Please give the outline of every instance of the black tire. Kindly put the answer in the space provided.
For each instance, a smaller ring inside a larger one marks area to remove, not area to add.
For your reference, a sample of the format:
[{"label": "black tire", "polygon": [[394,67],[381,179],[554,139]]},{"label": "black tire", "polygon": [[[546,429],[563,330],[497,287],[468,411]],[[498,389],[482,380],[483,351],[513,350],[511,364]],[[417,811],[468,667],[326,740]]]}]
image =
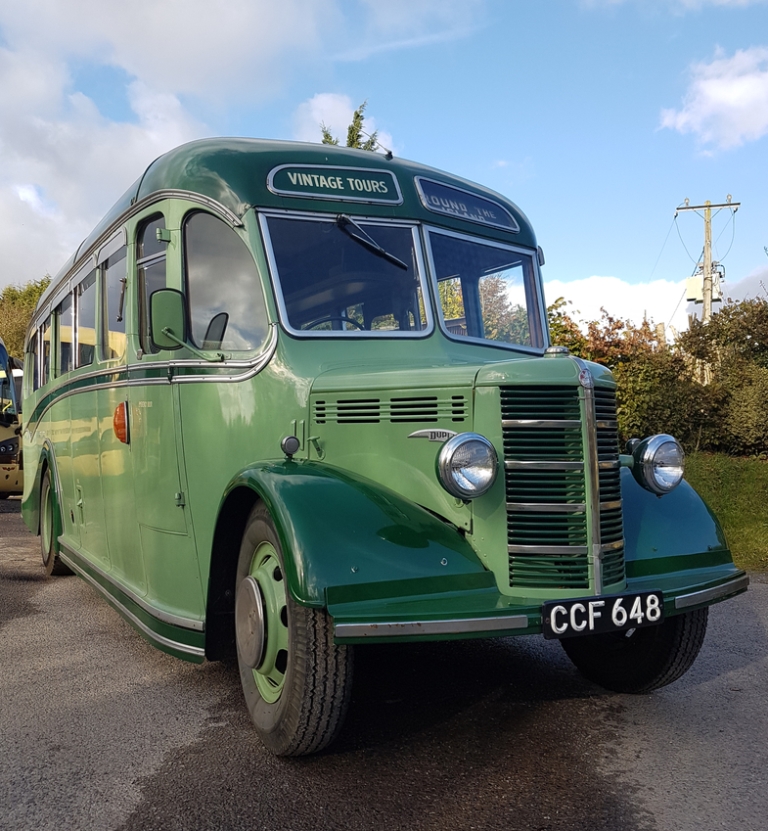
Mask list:
[{"label": "black tire", "polygon": [[40,495],[40,530],[41,550],[43,565],[47,575],[60,576],[67,575],[72,573],[68,566],[61,561],[58,548],[58,538],[61,533],[61,523],[59,509],[55,491],[52,485],[50,471],[46,470],[42,481]]},{"label": "black tire", "polygon": [[621,632],[562,639],[561,644],[567,655],[586,678],[609,690],[622,693],[647,693],[676,681],[691,667],[703,643],[707,627],[708,607],[667,618],[661,625]]},{"label": "black tire", "polygon": [[[329,745],[341,729],[349,702],[352,682],[353,651],[351,647],[333,644],[333,627],[326,611],[303,606],[293,601],[284,578],[284,557],[275,525],[265,505],[259,501],[249,516],[243,536],[238,562],[236,590],[236,638],[239,670],[247,707],[258,732],[268,749],[278,756],[298,756],[314,753]],[[262,611],[257,611],[258,604],[263,604]]]}]

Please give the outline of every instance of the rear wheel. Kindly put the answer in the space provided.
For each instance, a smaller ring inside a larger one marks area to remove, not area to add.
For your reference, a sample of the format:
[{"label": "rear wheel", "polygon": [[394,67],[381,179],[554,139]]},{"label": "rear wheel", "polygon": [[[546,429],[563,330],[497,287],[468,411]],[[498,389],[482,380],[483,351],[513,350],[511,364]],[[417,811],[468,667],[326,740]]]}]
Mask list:
[{"label": "rear wheel", "polygon": [[676,681],[691,667],[702,646],[707,628],[708,607],[667,618],[661,625],[620,632],[562,639],[561,644],[567,655],[586,678],[610,690],[623,693],[646,693]]},{"label": "rear wheel", "polygon": [[40,499],[40,529],[41,551],[44,568],[47,574],[58,576],[73,573],[60,559],[58,547],[58,538],[61,532],[60,516],[55,491],[52,485],[50,470],[46,470],[42,480]]},{"label": "rear wheel", "polygon": [[264,504],[259,502],[250,514],[242,540],[238,564],[235,621],[238,662],[246,702],[252,719],[263,741],[272,752],[281,756],[299,756],[319,751],[328,745],[339,732],[348,706],[352,679],[352,648],[333,644],[333,625],[325,611],[302,606],[293,600],[286,584],[283,553],[274,523]]}]

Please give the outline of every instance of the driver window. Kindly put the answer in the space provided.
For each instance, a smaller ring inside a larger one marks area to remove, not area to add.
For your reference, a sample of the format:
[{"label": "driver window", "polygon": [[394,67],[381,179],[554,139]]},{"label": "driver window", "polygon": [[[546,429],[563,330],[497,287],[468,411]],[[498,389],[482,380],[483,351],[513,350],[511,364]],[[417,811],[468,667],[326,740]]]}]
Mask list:
[{"label": "driver window", "polygon": [[245,244],[235,231],[224,222],[211,214],[197,212],[190,215],[184,225],[186,291],[190,317],[190,339],[198,347],[204,349],[221,349],[232,352],[254,350],[264,342],[269,328],[260,279],[253,257]]}]

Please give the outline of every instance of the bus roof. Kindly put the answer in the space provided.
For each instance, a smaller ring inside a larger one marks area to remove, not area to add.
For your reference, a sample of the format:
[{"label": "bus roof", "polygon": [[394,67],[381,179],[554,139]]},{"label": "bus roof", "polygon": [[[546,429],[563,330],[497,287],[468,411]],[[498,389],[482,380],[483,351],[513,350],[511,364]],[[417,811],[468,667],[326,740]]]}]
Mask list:
[{"label": "bus roof", "polygon": [[213,138],[190,142],[174,149],[156,159],[116,203],[61,269],[40,301],[39,307],[48,301],[68,272],[132,206],[150,200],[153,194],[194,192],[215,201],[239,218],[251,207],[361,213],[360,203],[329,199],[328,195],[288,193],[272,186],[275,170],[288,168],[327,169],[343,174],[343,169],[357,169],[395,178],[400,198],[398,204],[374,198],[365,203],[364,215],[421,220],[466,231],[479,231],[478,224],[442,211],[427,210],[424,188],[438,189],[443,185],[448,187],[448,193],[464,194],[480,203],[493,203],[512,219],[512,229],[481,223],[483,235],[529,247],[536,247],[535,235],[528,219],[514,203],[490,189],[428,166],[367,151],[329,145],[246,138]]}]

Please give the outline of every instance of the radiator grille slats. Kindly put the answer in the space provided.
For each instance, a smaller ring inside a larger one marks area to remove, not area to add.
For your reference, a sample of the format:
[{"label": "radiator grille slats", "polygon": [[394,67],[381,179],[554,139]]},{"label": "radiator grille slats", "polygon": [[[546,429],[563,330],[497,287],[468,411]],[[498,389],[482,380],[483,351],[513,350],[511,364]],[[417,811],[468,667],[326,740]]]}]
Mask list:
[{"label": "radiator grille slats", "polygon": [[[583,429],[578,387],[520,387],[501,388],[501,401],[506,487],[510,585],[515,588],[553,588],[588,590],[590,585],[589,540],[586,505],[587,495]],[[600,540],[603,551],[603,585],[611,585],[624,580],[623,528],[618,459],[618,433],[615,392],[597,388],[594,392],[599,470]]]},{"label": "radiator grille slats", "polygon": [[466,418],[466,398],[462,395],[447,396],[420,395],[408,397],[393,397],[388,399],[372,398],[344,398],[315,400],[313,410],[314,423],[323,424],[327,423],[348,424],[375,423],[387,422],[394,423],[434,423],[445,420],[461,424]]}]

